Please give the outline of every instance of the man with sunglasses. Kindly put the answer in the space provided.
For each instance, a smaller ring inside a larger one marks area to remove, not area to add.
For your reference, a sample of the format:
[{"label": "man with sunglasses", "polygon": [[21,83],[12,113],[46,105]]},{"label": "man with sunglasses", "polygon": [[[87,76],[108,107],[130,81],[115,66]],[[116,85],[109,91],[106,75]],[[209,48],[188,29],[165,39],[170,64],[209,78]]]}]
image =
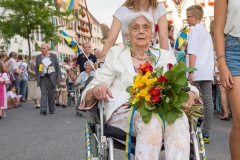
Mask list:
[{"label": "man with sunglasses", "polygon": [[[90,43],[85,43],[83,46],[83,50],[85,54],[85,55],[83,54],[79,54],[78,56],[77,63],[75,64],[79,65],[78,70],[79,68],[78,73],[79,75],[80,73],[81,72],[85,71],[84,65],[86,61],[88,61],[89,58],[90,61],[91,61],[95,64],[97,61],[97,59],[95,55],[91,54],[91,47]],[[88,58],[87,60],[86,56],[88,57]]]},{"label": "man with sunglasses", "polygon": [[49,114],[54,114],[55,108],[55,89],[58,83],[61,79],[62,78],[61,71],[57,57],[55,54],[49,52],[49,48],[48,44],[42,44],[41,46],[41,50],[42,54],[38,55],[36,58],[36,68],[35,70],[37,82],[37,86],[40,86],[41,91],[41,95],[40,108],[41,109],[40,114],[45,115],[47,114],[47,104],[49,107]]}]

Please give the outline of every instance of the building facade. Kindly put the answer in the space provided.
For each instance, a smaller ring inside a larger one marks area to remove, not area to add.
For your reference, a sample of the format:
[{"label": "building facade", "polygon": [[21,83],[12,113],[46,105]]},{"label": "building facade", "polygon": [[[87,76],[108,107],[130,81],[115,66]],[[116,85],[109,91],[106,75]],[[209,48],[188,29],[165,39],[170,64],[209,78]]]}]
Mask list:
[{"label": "building facade", "polygon": [[[83,44],[87,42],[91,44],[91,36],[89,19],[87,15],[88,10],[87,9],[87,5],[85,0],[75,0],[74,5],[74,9],[79,13],[76,15],[72,15],[72,17],[67,18],[72,20],[70,21],[63,18],[56,17],[52,17],[48,20],[55,24],[55,26],[61,26],[59,29],[59,33],[55,33],[60,35],[61,36],[60,30],[64,30],[68,35],[74,38],[81,48]],[[67,56],[71,58],[72,58],[78,55],[77,54],[65,44],[64,40],[62,40],[62,42],[55,45],[52,43],[48,43],[51,48],[51,52],[56,53],[60,61],[65,57]],[[15,36],[12,40],[11,38],[11,43],[9,47],[8,52],[14,51],[24,55],[28,55],[28,47],[27,40],[26,40],[19,36]],[[31,48],[32,52],[36,52],[40,53],[38,49],[40,44],[43,43],[43,34],[42,36],[39,32],[35,32],[31,35],[34,40],[31,43]],[[60,11],[64,11],[66,10],[66,6],[67,0],[56,0],[56,1],[59,5],[59,9]],[[0,44],[2,44],[3,40],[1,38],[0,40]]]},{"label": "building facade", "polygon": [[189,24],[187,24],[186,9],[192,5],[193,5],[197,4],[202,6],[204,11],[204,15],[201,23],[209,30],[210,23],[214,18],[214,0],[174,0],[161,0],[160,2],[164,3],[165,7],[167,11],[167,19],[168,23],[173,25],[174,27],[174,37],[176,38],[180,29],[185,26]]},{"label": "building facade", "polygon": [[89,11],[88,13],[90,24],[90,28],[92,35],[91,42],[92,50],[94,50],[96,48],[102,48],[103,46],[102,41],[103,37],[102,28],[101,30],[101,25]]}]

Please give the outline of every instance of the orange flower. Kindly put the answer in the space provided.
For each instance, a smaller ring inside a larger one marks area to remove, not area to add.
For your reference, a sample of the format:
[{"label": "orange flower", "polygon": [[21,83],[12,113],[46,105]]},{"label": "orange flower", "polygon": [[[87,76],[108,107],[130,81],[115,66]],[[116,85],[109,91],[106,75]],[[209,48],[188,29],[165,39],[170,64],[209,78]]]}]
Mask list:
[{"label": "orange flower", "polygon": [[140,65],[139,69],[138,70],[142,72],[144,74],[146,74],[148,72],[152,72],[153,71],[153,67],[151,65],[151,63],[150,65],[147,61],[145,64]]}]

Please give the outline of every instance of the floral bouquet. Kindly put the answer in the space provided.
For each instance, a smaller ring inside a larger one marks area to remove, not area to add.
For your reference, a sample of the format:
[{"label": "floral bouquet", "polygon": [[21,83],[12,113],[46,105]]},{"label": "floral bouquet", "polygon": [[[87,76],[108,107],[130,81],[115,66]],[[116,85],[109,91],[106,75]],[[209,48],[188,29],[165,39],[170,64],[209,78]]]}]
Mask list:
[{"label": "floral bouquet", "polygon": [[78,77],[77,74],[78,74],[77,69],[74,65],[71,69],[70,67],[70,73],[69,73],[72,81],[76,81]]},{"label": "floral bouquet", "polygon": [[153,112],[160,114],[169,124],[173,123],[175,120],[183,115],[182,109],[186,109],[186,114],[189,120],[194,124],[198,118],[202,116],[203,112],[203,108],[201,105],[199,106],[196,105],[191,108],[187,109],[181,105],[189,100],[189,96],[184,90],[184,88],[188,87],[188,83],[185,73],[197,70],[193,68],[188,68],[184,62],[180,62],[174,65],[168,63],[168,72],[163,73],[164,70],[162,66],[154,69],[151,64],[147,62],[139,67],[137,76],[134,77],[134,82],[133,86],[127,87],[126,91],[131,94],[129,101],[129,107],[135,107],[142,117],[143,122],[147,123],[150,121]]}]

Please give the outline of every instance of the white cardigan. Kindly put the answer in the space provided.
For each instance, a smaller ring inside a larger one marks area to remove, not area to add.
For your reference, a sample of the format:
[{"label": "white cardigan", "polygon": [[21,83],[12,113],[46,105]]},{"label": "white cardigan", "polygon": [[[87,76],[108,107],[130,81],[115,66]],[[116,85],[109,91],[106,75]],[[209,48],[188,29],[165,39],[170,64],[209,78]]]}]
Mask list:
[{"label": "white cardigan", "polygon": [[[113,112],[119,107],[127,102],[130,96],[126,91],[126,87],[133,85],[133,79],[136,74],[133,67],[130,50],[123,45],[117,46],[111,48],[107,54],[105,61],[103,66],[95,71],[95,77],[86,88],[82,95],[81,103],[79,107],[81,109],[91,109],[85,107],[85,103],[84,101],[87,91],[97,85],[102,84],[108,87],[111,91],[114,98],[110,99],[109,97],[109,102],[104,104],[105,108],[104,109],[104,113],[106,117],[106,122],[110,118]],[[173,64],[177,63],[175,56],[171,52],[161,49],[161,54],[158,63],[153,68],[164,66],[164,72],[168,71],[167,70],[167,64],[171,63]],[[191,91],[195,91],[199,96],[199,92],[195,86],[189,85]],[[150,49],[151,53],[157,56],[158,60],[159,54],[154,50]]]}]

